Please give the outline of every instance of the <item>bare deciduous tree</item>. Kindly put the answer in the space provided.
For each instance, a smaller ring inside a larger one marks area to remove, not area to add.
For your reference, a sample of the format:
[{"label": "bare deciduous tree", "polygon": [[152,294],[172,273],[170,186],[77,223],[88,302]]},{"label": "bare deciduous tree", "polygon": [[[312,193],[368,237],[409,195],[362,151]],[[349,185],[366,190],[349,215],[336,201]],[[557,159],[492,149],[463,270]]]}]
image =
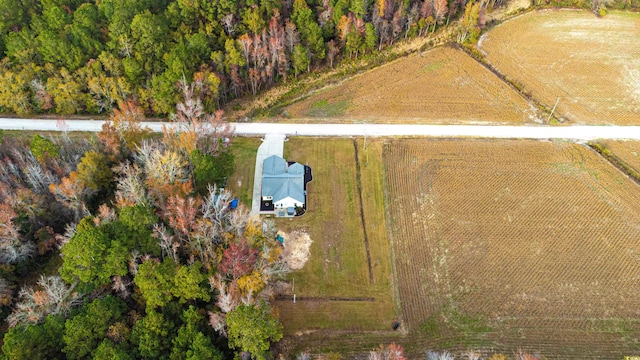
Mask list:
[{"label": "bare deciduous tree", "polygon": [[454,360],[454,356],[448,352],[446,351],[439,352],[429,350],[431,351],[427,351],[425,358],[425,360]]},{"label": "bare deciduous tree", "polygon": [[215,330],[221,335],[225,337],[227,336],[226,327],[226,314],[218,312],[213,312],[209,311],[208,313],[209,317],[209,323],[211,327]]},{"label": "bare deciduous tree", "polygon": [[120,208],[127,206],[139,205],[148,206],[152,205],[152,200],[148,197],[144,183],[144,174],[137,164],[133,164],[126,162],[120,164],[114,168],[114,172],[119,175],[116,181],[116,191],[115,195],[117,204]]},{"label": "bare deciduous tree", "polygon": [[60,314],[67,315],[70,309],[81,304],[81,294],[74,291],[75,285],[68,286],[59,276],[46,276],[42,275],[37,284],[37,288],[24,288],[19,293],[20,300],[16,305],[13,312],[8,316],[7,320],[10,326],[33,324],[43,321],[49,313],[55,315]]},{"label": "bare deciduous tree", "polygon": [[17,215],[10,205],[4,203],[0,203],[0,264],[14,264],[34,255],[36,251],[36,246],[31,242],[23,241],[17,228],[13,221],[13,220]]},{"label": "bare deciduous tree", "polygon": [[221,274],[217,274],[209,278],[212,290],[217,290],[219,294],[217,298],[216,305],[223,313],[227,313],[233,311],[240,303],[239,295],[236,287],[235,282],[226,283],[223,279]]},{"label": "bare deciduous tree", "polygon": [[448,11],[447,4],[447,0],[434,0],[433,9],[435,21],[439,24],[443,22]]},{"label": "bare deciduous tree", "polygon": [[225,151],[233,136],[234,130],[230,124],[222,121],[223,110],[219,110],[212,114],[205,113],[202,101],[202,93],[205,85],[202,78],[198,77],[190,84],[184,78],[178,83],[183,95],[183,101],[176,105],[176,113],[171,118],[177,125],[163,128],[164,135],[163,140],[168,146],[176,151],[182,150],[189,154],[194,150],[200,150],[203,154],[216,155],[220,152]]},{"label": "bare deciduous tree", "polygon": [[187,241],[191,238],[193,230],[196,226],[196,220],[199,208],[199,199],[192,197],[185,198],[175,195],[170,197],[169,196],[164,214],[168,221],[170,226],[183,238]]},{"label": "bare deciduous tree", "polygon": [[234,14],[229,14],[222,18],[222,23],[224,30],[228,35],[233,36],[235,32],[236,28],[236,23],[235,19]]},{"label": "bare deciduous tree", "polygon": [[285,42],[288,53],[291,54],[293,53],[294,47],[300,43],[300,37],[297,29],[295,24],[287,19],[285,26]]},{"label": "bare deciduous tree", "polygon": [[76,233],[76,228],[77,224],[75,223],[67,223],[65,226],[65,233],[63,234],[57,234],[55,237],[57,244],[58,248],[60,248],[70,241],[70,240]]},{"label": "bare deciduous tree", "polygon": [[145,119],[142,109],[132,100],[118,101],[118,108],[113,110],[112,114],[104,123],[101,130],[98,134],[98,138],[104,146],[106,151],[117,158],[123,155],[127,156],[136,149],[144,139],[148,137],[151,132],[150,128],[140,125]]},{"label": "bare deciduous tree", "polygon": [[147,182],[152,182],[155,184],[174,184],[179,182],[184,183],[191,179],[188,160],[182,155],[174,151],[163,149],[158,143],[145,141],[142,146],[137,149],[136,160],[143,166],[146,176]]},{"label": "bare deciduous tree", "polygon": [[58,179],[49,171],[43,168],[40,163],[33,158],[29,157],[29,161],[24,170],[25,177],[27,182],[34,191],[38,194],[44,194],[48,192],[49,185],[58,181]]},{"label": "bare deciduous tree", "polygon": [[277,231],[276,223],[274,219],[270,218],[265,218],[262,222],[262,231],[265,237],[271,239],[275,238]]},{"label": "bare deciduous tree", "polygon": [[192,179],[191,166],[186,155],[182,152],[166,149],[163,145],[156,142],[144,141],[134,156],[137,162],[143,169],[145,176],[145,182],[148,190],[149,204],[152,201],[160,206],[163,206],[167,198],[173,195],[178,194],[185,196],[192,191]]},{"label": "bare deciduous tree", "polygon": [[72,210],[73,210],[76,223],[83,217],[89,214],[83,199],[83,194],[85,191],[78,174],[76,171],[72,171],[69,175],[61,179],[60,184],[49,184],[49,191],[55,196],[56,200]]},{"label": "bare deciduous tree", "polygon": [[392,343],[387,346],[380,345],[378,349],[369,352],[369,360],[408,360],[404,355],[404,351],[403,347],[395,343]]},{"label": "bare deciduous tree", "polygon": [[171,235],[163,224],[154,224],[154,235],[159,241],[159,245],[162,250],[163,257],[168,257],[177,262],[179,261],[178,252],[180,246],[180,242],[176,241],[174,235]]},{"label": "bare deciduous tree", "polygon": [[112,288],[121,298],[126,299],[131,295],[131,290],[130,288],[133,283],[128,277],[118,276],[114,276],[112,279]]},{"label": "bare deciduous tree", "polygon": [[212,222],[220,231],[226,231],[227,229],[225,225],[229,212],[229,206],[234,196],[228,191],[221,190],[214,186],[208,185],[208,194],[204,199],[203,197],[201,212],[202,210],[202,217],[207,220]]}]

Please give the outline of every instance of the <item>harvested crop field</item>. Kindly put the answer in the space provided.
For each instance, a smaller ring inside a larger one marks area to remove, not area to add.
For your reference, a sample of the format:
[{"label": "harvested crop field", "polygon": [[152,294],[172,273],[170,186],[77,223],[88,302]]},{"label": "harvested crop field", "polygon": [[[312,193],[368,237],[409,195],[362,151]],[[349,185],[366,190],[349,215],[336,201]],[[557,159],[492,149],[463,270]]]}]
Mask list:
[{"label": "harvested crop field", "polygon": [[640,142],[634,141],[615,141],[609,140],[607,141],[599,141],[600,144],[613,153],[613,155],[623,162],[637,173],[640,173]]},{"label": "harvested crop field", "polygon": [[388,224],[394,253],[403,318],[412,340],[406,346],[414,351],[436,347],[464,350],[478,348],[510,354],[517,348],[549,357],[565,359],[612,358],[640,354],[640,224],[640,188],[587,146],[562,142],[439,140],[392,140],[385,148]]},{"label": "harvested crop field", "polygon": [[364,121],[394,123],[524,123],[536,121],[536,113],[526,100],[492,73],[461,51],[448,47],[440,47],[428,52],[407,57],[352,78],[338,85],[318,91],[307,98],[285,108],[290,117],[321,121],[330,118],[334,121],[355,122]]},{"label": "harvested crop field", "polygon": [[612,12],[600,19],[589,11],[567,10],[531,12],[497,26],[481,38],[479,47],[486,55],[488,61],[504,74],[518,82],[537,99],[552,109],[559,97],[556,113],[572,123],[595,124],[640,124],[640,35],[640,13]]}]

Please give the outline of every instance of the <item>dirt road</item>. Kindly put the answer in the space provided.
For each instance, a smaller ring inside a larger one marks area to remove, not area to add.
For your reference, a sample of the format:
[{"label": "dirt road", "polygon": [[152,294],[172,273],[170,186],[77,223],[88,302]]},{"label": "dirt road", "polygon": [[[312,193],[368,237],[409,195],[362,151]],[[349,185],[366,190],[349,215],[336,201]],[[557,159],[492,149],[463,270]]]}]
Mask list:
[{"label": "dirt road", "polygon": [[[267,134],[283,134],[287,136],[371,136],[375,137],[388,136],[452,137],[495,138],[548,139],[568,139],[580,141],[586,141],[596,139],[621,139],[640,140],[640,126],[512,126],[498,125],[494,126],[480,125],[426,125],[404,124],[287,124],[268,123],[232,123],[236,130],[236,134],[242,136],[261,136]],[[59,121],[53,120],[19,119],[0,118],[0,129],[13,130],[54,131],[99,131],[104,121],[92,120],[67,120],[62,127]],[[161,131],[163,125],[171,126],[173,123],[153,122],[142,124],[157,132]]]}]

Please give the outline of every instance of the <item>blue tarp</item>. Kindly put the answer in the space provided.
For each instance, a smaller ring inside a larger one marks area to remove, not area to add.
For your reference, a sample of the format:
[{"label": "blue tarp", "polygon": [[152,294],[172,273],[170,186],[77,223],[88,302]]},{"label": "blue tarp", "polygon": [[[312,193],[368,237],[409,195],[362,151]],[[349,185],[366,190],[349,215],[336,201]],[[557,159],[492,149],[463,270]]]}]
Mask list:
[{"label": "blue tarp", "polygon": [[239,200],[237,198],[232,200],[229,206],[230,209],[236,209],[238,205]]}]

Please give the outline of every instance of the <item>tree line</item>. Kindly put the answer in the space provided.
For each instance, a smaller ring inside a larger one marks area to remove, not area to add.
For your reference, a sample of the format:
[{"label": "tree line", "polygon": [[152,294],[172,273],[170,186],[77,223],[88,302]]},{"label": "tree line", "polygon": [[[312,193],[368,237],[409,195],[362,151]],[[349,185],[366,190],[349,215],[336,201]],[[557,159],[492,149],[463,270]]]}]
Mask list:
[{"label": "tree line", "polygon": [[275,223],[254,218],[242,205],[232,209],[233,195],[218,187],[234,171],[233,158],[230,152],[233,129],[221,122],[221,112],[207,113],[201,100],[204,89],[203,80],[190,83],[184,80],[179,83],[183,100],[174,108],[175,127],[166,128],[161,139],[139,124],[144,118],[143,111],[133,102],[120,102],[97,136],[73,140],[67,133],[59,137],[35,136],[25,144],[5,135],[0,145],[0,315],[10,326],[3,338],[1,359],[230,359],[234,353],[247,354],[256,359],[265,359],[272,344],[283,336],[272,301],[282,278],[289,270],[280,243],[275,240]]},{"label": "tree line", "polygon": [[267,87],[321,66],[331,66],[342,57],[357,57],[409,36],[425,35],[464,11],[467,3],[477,0],[223,0],[214,2],[206,0],[103,0],[93,1],[71,0],[0,0],[0,87],[0,111],[22,115],[33,113],[77,114],[84,113],[108,113],[119,101],[134,99],[145,114],[162,116],[170,114],[181,93],[176,85],[182,78],[202,80],[204,109],[211,112],[230,99],[247,94],[254,94]]}]

